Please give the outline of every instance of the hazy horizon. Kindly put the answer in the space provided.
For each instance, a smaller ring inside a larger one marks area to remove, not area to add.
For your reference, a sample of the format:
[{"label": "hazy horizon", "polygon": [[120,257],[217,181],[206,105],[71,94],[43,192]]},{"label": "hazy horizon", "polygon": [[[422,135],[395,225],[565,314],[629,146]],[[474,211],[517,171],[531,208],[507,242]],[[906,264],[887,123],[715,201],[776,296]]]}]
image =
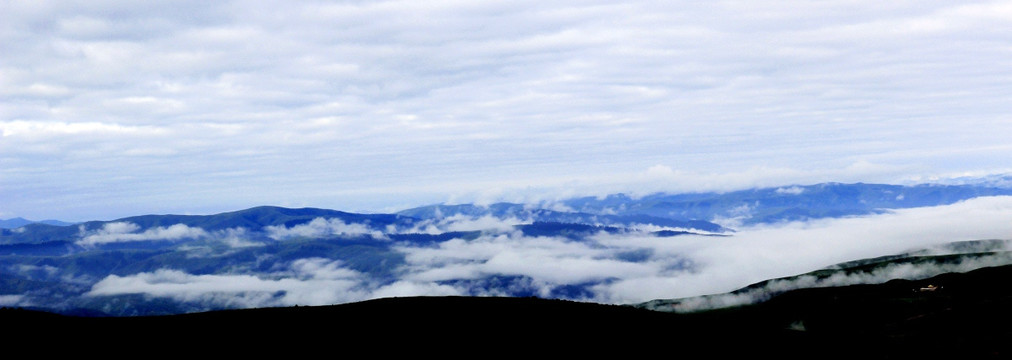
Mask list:
[{"label": "hazy horizon", "polygon": [[[662,188],[643,187],[638,190],[612,192],[587,190],[583,192],[558,189],[549,189],[538,192],[533,191],[519,192],[511,196],[501,195],[493,198],[467,197],[441,199],[436,198],[428,202],[420,200],[416,203],[399,208],[388,207],[362,211],[354,211],[343,208],[330,208],[308,205],[301,208],[315,208],[368,214],[395,213],[421,207],[437,205],[474,205],[482,207],[498,203],[512,203],[550,209],[557,208],[561,211],[573,211],[560,204],[565,201],[585,197],[599,197],[614,195],[623,195],[635,198],[642,196],[662,194],[725,193],[743,190],[766,189],[784,189],[789,192],[793,187],[842,182],[829,181],[820,183],[789,183],[731,187],[676,191],[667,191]],[[910,180],[892,183],[881,182],[877,184],[906,186],[929,185],[955,185],[984,184],[1001,187],[1012,187],[1012,174],[990,174],[982,177],[970,176]],[[33,222],[59,221],[72,224],[90,221],[112,221],[135,216],[154,215],[214,215],[265,206],[286,207],[274,204],[259,204],[240,208],[221,208],[204,212],[187,211],[174,213],[139,212],[112,218],[64,219],[51,217],[41,218],[28,218],[21,216],[2,218],[0,220],[10,220],[21,219]],[[714,221],[719,219],[697,219],[697,220]],[[862,183],[854,182],[850,184]]]}]

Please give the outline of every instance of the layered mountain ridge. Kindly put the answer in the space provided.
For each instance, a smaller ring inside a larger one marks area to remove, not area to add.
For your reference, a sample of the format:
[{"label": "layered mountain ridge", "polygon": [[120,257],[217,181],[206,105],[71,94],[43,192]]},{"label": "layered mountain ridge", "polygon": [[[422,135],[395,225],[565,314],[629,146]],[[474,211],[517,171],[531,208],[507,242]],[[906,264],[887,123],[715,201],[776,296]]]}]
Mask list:
[{"label": "layered mountain ridge", "polygon": [[[659,194],[637,197],[618,194],[605,197],[586,197],[539,204],[438,204],[384,214],[364,214],[325,209],[265,206],[211,215],[145,215],[59,226],[35,223],[0,230],[0,305],[92,316],[164,315],[230,309],[353,302],[373,298],[418,293],[438,295],[532,297],[593,301],[600,298],[603,288],[622,285],[623,279],[597,268],[613,268],[636,273],[660,265],[660,272],[692,272],[701,266],[688,257],[662,253],[656,244],[704,241],[708,237],[736,238],[738,227],[886,213],[895,209],[945,205],[979,197],[1012,195],[1012,189],[992,184],[898,185],[828,183],[719,193]],[[653,309],[691,303],[726,306],[745,303],[744,290],[727,295],[651,302]],[[825,279],[840,279],[837,275],[805,278],[809,286]],[[567,273],[569,267],[585,273]]]}]

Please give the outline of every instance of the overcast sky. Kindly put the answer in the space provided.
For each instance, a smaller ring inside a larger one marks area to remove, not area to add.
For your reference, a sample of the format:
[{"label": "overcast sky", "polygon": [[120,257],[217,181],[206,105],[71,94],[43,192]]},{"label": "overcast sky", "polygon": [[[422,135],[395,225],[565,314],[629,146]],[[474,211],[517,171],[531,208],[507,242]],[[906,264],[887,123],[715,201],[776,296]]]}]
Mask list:
[{"label": "overcast sky", "polygon": [[950,176],[1009,172],[1012,149],[1012,3],[1005,1],[373,1],[145,1],[16,1],[0,1],[0,218],[106,220],[146,213],[207,214],[261,205],[324,207],[349,211],[390,211],[437,201],[511,200],[601,192],[705,190],[826,181],[900,182]]}]

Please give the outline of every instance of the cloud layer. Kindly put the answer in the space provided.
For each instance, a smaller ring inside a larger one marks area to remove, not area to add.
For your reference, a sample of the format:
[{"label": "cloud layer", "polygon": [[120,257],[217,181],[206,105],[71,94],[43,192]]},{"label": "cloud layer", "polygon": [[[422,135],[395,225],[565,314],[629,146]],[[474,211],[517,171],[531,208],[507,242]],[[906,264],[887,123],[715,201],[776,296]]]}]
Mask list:
[{"label": "cloud layer", "polygon": [[[405,263],[395,270],[396,278],[385,282],[354,270],[337,260],[314,257],[294,260],[268,273],[254,274],[231,273],[198,275],[167,269],[124,276],[109,276],[94,285],[89,294],[95,296],[137,293],[180,300],[236,306],[277,306],[333,304],[389,296],[454,295],[502,295],[512,289],[477,286],[491,277],[520,279],[507,285],[548,297],[563,287],[588,285],[590,290],[573,298],[606,303],[636,303],[658,299],[671,299],[725,293],[768,279],[792,276],[844,262],[929,248],[955,241],[989,239],[1012,239],[1012,197],[983,197],[946,206],[898,210],[885,214],[741,228],[731,237],[694,236],[658,237],[648,233],[600,234],[584,239],[524,235],[519,232],[492,229],[475,238],[458,238],[427,245],[398,244],[396,249],[405,255]],[[977,267],[1012,263],[1007,255],[942,269],[902,266],[850,278],[800,279],[801,283],[774,283],[782,289],[805,285],[830,285],[880,281],[892,277],[918,278],[946,271],[966,271]],[[767,293],[756,293],[727,297],[709,297],[691,305],[702,306],[750,301]]]},{"label": "cloud layer", "polygon": [[117,218],[138,213],[205,213],[265,204],[358,210],[408,206],[455,197],[511,196],[529,189],[549,192],[639,189],[644,186],[696,188],[816,181],[889,181],[915,176],[1007,171],[1008,133],[1012,133],[1008,98],[1011,7],[1000,1],[885,3],[872,1],[766,2],[668,2],[400,1],[346,2],[188,1],[145,3],[32,1],[0,4],[0,147],[0,216],[81,220]]},{"label": "cloud layer", "polygon": [[142,232],[137,231],[141,229],[137,224],[126,222],[112,222],[104,224],[102,228],[94,231],[85,231],[84,225],[80,227],[81,231],[81,238],[76,242],[81,245],[92,245],[121,242],[150,241],[158,241],[162,240],[171,241],[186,239],[190,239],[201,238],[209,236],[208,232],[200,228],[196,228],[181,224],[177,224],[167,227],[156,227],[148,229]]},{"label": "cloud layer", "polygon": [[340,219],[334,219],[316,218],[307,223],[296,225],[289,227],[283,225],[277,226],[267,226],[264,230],[270,238],[277,240],[281,240],[294,237],[322,237],[338,235],[369,235],[380,239],[385,237],[382,231],[370,228],[369,226],[362,224],[347,223]]}]

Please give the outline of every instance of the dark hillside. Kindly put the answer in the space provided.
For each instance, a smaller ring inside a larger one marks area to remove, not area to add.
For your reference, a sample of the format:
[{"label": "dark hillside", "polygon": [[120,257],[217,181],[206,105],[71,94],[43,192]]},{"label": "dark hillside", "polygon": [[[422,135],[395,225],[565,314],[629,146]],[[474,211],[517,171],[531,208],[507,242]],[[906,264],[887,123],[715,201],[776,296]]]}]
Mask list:
[{"label": "dark hillside", "polygon": [[[865,359],[951,356],[955,358],[1001,358],[1010,354],[1006,346],[1012,338],[1012,291],[1007,285],[1012,275],[1012,265],[951,274],[918,281],[896,280],[884,284],[795,290],[758,305],[688,314],[665,313],[623,306],[528,298],[454,297],[388,298],[341,305],[221,311],[172,316],[84,318],[8,309],[0,312],[5,328],[21,330],[6,338],[12,345],[39,340],[56,343],[91,346],[110,340],[137,345],[160,347],[182,343],[233,354],[304,353],[323,351],[335,356],[359,350],[390,355],[442,354],[446,356],[527,355],[648,355],[660,350],[672,355],[764,355],[793,358],[855,357]],[[178,351],[183,348],[168,347],[166,351]]]},{"label": "dark hillside", "polygon": [[857,358],[973,358],[1005,358],[1010,352],[1006,345],[1012,340],[1012,289],[1008,285],[1012,275],[1012,265],[983,268],[965,273],[949,273],[922,280],[894,280],[881,284],[855,285],[842,287],[812,288],[789,291],[756,305],[685,315],[695,321],[734,324],[743,330],[742,334],[790,328],[805,345],[832,350],[835,355],[845,354]]}]

